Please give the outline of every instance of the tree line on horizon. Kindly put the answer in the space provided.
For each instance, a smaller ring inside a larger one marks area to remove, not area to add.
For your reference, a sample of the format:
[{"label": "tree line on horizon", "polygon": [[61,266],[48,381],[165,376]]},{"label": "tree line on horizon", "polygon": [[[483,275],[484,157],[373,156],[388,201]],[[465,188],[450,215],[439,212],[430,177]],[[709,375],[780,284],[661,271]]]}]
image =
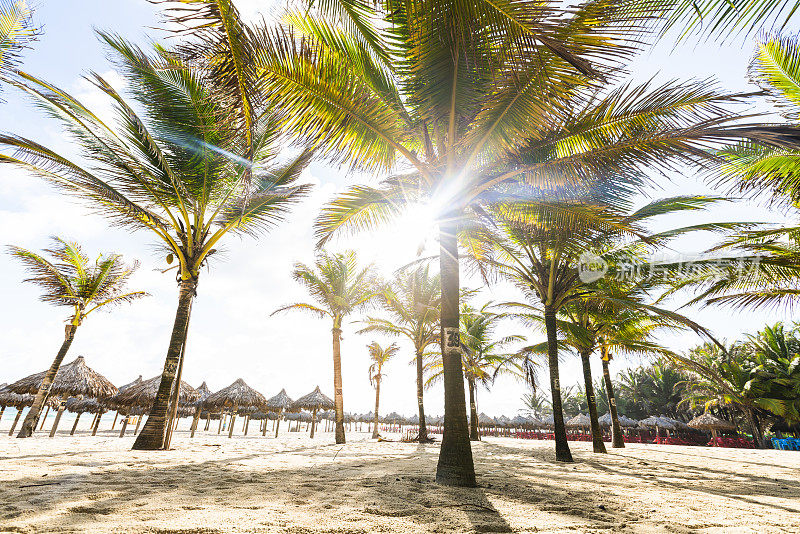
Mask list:
[{"label": "tree line on horizon", "polygon": [[[83,200],[115,224],[152,233],[180,287],[176,315],[157,398],[133,449],[167,449],[185,354],[185,342],[200,273],[231,234],[259,235],[279,227],[310,189],[300,178],[310,160],[326,161],[381,177],[375,185],[354,185],[323,208],[315,224],[320,254],[314,266],[296,265],[293,275],[315,302],[287,305],[331,319],[337,442],[344,443],[340,340],[342,319],[374,299],[388,314],[368,319],[363,329],[410,338],[421,368],[427,348],[437,344],[440,361],[427,364],[444,383],[444,425],[436,481],[448,485],[475,486],[466,400],[486,378],[484,364],[532,381],[539,367],[546,367],[555,424],[556,460],[572,462],[564,424],[558,361],[565,351],[575,352],[583,363],[585,395],[595,437],[597,406],[588,358],[598,353],[605,365],[616,353],[666,356],[722,385],[716,363],[666,350],[653,341],[656,331],[687,328],[702,336],[729,361],[732,353],[703,326],[663,306],[664,299],[692,288],[694,303],[744,307],[792,304],[798,291],[797,229],[725,222],[694,224],[653,233],[650,220],[669,214],[693,215],[737,192],[765,196],[794,214],[799,196],[793,165],[800,143],[797,118],[800,48],[794,36],[768,35],[758,39],[750,75],[787,118],[784,124],[767,124],[762,117],[742,118],[731,106],[754,98],[699,81],[634,84],[626,69],[637,54],[677,27],[682,39],[698,30],[719,38],[769,16],[793,17],[792,2],[684,2],[591,0],[566,8],[555,2],[426,0],[399,1],[323,0],[287,12],[280,23],[244,22],[231,1],[161,2],[178,44],[144,49],[113,33],[98,33],[128,83],[129,101],[96,72],[86,78],[114,103],[113,117],[99,117],[73,96],[45,80],[2,63],[2,81],[28,95],[48,117],[60,122],[81,153],[76,160],[14,133],[0,135],[0,162],[20,168]],[[438,306],[433,328],[418,334],[419,317],[405,317],[402,281],[391,290],[374,288],[370,271],[351,254],[322,251],[335,235],[375,228],[420,203],[435,211],[439,237]],[[580,263],[587,252],[613,266],[633,257],[643,263],[677,237],[697,232],[719,233],[715,259],[699,260],[688,275],[680,261],[659,263],[658,276],[632,280],[581,279]],[[688,196],[653,200],[636,209],[636,198],[671,171],[693,167],[725,191],[720,197]],[[459,279],[462,267],[488,284],[503,280],[517,286],[520,301],[497,303],[498,310],[469,308]],[[505,316],[545,332],[546,341],[506,355],[505,345],[522,339],[493,339],[491,323]],[[73,287],[39,261],[30,268],[65,294]],[[3,18],[14,17],[6,41],[13,44],[20,18],[3,4]],[[417,389],[423,422],[421,375],[418,366]],[[604,452],[604,444],[594,439],[595,452]],[[756,267],[741,271],[743,258]],[[76,306],[73,296],[58,303]],[[295,151],[278,150],[290,141]]]}]

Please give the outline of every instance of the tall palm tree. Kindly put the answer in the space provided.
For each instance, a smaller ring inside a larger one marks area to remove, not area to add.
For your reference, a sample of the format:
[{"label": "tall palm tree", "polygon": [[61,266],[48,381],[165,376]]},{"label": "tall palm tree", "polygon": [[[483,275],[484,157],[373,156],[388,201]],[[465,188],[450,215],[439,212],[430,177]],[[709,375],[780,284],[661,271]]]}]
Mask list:
[{"label": "tall palm tree", "polygon": [[438,224],[442,286],[441,348],[445,358],[445,428],[437,469],[438,483],[475,486],[474,470],[466,420],[459,336],[458,234],[464,218],[483,211],[500,196],[512,195],[520,184],[530,185],[533,195],[566,182],[581,182],[594,172],[622,175],[646,162],[694,161],[709,157],[700,148],[729,136],[755,135],[783,140],[769,129],[740,127],[734,132],[727,131],[727,114],[719,107],[725,99],[704,85],[623,88],[609,99],[602,98],[610,82],[624,74],[625,63],[643,43],[643,28],[664,11],[635,1],[593,0],[566,9],[555,3],[478,0],[471,3],[443,0],[308,2],[301,13],[288,16],[292,28],[272,31],[269,46],[257,57],[267,90],[281,102],[283,122],[331,159],[389,176],[376,187],[354,186],[323,211],[316,224],[321,246],[340,229],[360,229],[384,223],[412,204],[425,204]]},{"label": "tall palm tree", "polygon": [[[626,183],[620,176],[609,180],[600,179],[590,188],[563,189],[558,195],[525,204],[500,206],[492,211],[498,228],[478,227],[471,236],[475,268],[514,283],[526,298],[522,306],[529,313],[535,309],[542,315],[547,337],[547,347],[555,431],[556,458],[560,461],[571,461],[560,397],[558,326],[557,314],[584,298],[591,297],[627,308],[644,308],[658,315],[673,317],[677,314],[636,301],[604,295],[602,289],[590,279],[582,279],[586,252],[596,250],[597,243],[609,243],[609,250],[597,260],[613,263],[614,259],[639,257],[645,249],[662,244],[689,231],[730,229],[736,225],[720,224],[698,225],[655,233],[648,231],[645,224],[653,218],[665,214],[702,209],[716,199],[703,197],[681,197],[656,200],[636,210],[631,210],[630,187],[636,183],[636,176],[628,176],[633,181]],[[687,322],[694,330],[706,333],[698,324]]]},{"label": "tall palm tree", "polygon": [[394,343],[385,348],[381,347],[376,341],[367,346],[371,363],[368,371],[370,384],[374,386],[376,390],[376,395],[374,417],[372,438],[376,440],[379,436],[378,424],[379,426],[379,412],[380,390],[382,380],[384,376],[382,369],[385,363],[399,352],[399,347]]},{"label": "tall palm tree", "polygon": [[440,280],[439,274],[431,275],[428,266],[421,266],[413,270],[402,270],[379,297],[383,308],[389,315],[389,319],[370,317],[363,321],[368,325],[357,333],[373,332],[391,336],[405,337],[411,341],[414,347],[416,371],[416,385],[419,425],[418,442],[424,443],[429,441],[424,408],[424,359],[427,348],[439,342]]},{"label": "tall palm tree", "polygon": [[[610,152],[567,154],[547,167],[517,158],[519,150],[530,141],[545,150],[565,136],[549,136],[551,125],[587,98],[598,78],[613,79],[642,36],[639,31],[651,17],[649,10],[632,8],[628,2],[596,0],[565,10],[554,4],[482,0],[468,5],[450,0],[375,1],[347,0],[343,2],[308,2],[301,14],[288,16],[293,29],[272,31],[270,45],[256,58],[264,74],[264,86],[279,99],[284,123],[332,159],[375,172],[393,174],[376,187],[354,186],[320,215],[317,227],[321,245],[341,228],[359,229],[387,221],[411,204],[426,203],[438,223],[442,285],[441,350],[445,359],[445,427],[437,470],[438,483],[471,486],[476,485],[467,425],[459,338],[459,254],[457,238],[462,219],[496,198],[491,190],[500,184],[525,182],[546,188],[562,179],[582,180],[578,162],[608,160]],[[676,152],[676,130],[661,130],[649,139],[653,151]],[[565,137],[574,146],[589,133],[609,130],[581,130]],[[643,125],[641,111],[628,106],[629,118]],[[595,125],[603,122],[599,116],[592,117]],[[702,137],[702,127],[691,134]],[[679,135],[686,142],[686,130]]]},{"label": "tall palm tree", "polygon": [[41,382],[33,403],[22,425],[17,437],[22,438],[30,437],[35,429],[43,406],[46,401],[57,372],[73,341],[78,328],[88,316],[98,310],[107,309],[111,306],[129,302],[147,295],[141,291],[129,291],[126,286],[138,264],[126,265],[119,254],[101,254],[92,262],[77,243],[54,237],[53,247],[44,251],[51,259],[20,247],[10,246],[10,253],[23,263],[32,276],[24,281],[38,285],[44,292],[40,300],[55,305],[69,307],[72,313],[65,328],[64,340],[56,356]]},{"label": "tall palm tree", "polygon": [[382,288],[372,265],[359,267],[355,252],[347,251],[343,253],[332,253],[322,252],[317,258],[313,267],[296,262],[292,275],[297,282],[304,286],[315,302],[314,304],[297,303],[284,306],[274,311],[272,315],[290,310],[297,310],[309,312],[322,318],[329,317],[332,322],[332,332],[335,408],[335,439],[337,444],[345,443],[340,346],[343,320],[350,314],[364,308],[381,293]]},{"label": "tall palm tree", "polygon": [[32,24],[32,11],[25,0],[0,0],[0,78],[12,76],[20,58],[22,51],[26,48],[36,39],[41,31]]},{"label": "tall palm tree", "polygon": [[179,293],[177,310],[157,396],[149,418],[133,445],[134,449],[161,449],[168,445],[166,432],[177,408],[177,394],[190,315],[201,268],[208,263],[228,234],[259,234],[284,219],[291,205],[301,199],[311,186],[296,184],[311,155],[305,151],[288,161],[277,158],[274,144],[281,134],[274,121],[262,114],[253,125],[251,145],[226,100],[215,98],[216,86],[177,54],[158,46],[150,55],[116,35],[99,34],[115,53],[134,99],[145,112],[143,119],[101,75],[91,74],[88,79],[115,103],[115,115],[104,120],[66,92],[29,74],[20,74],[25,82],[12,82],[60,121],[81,151],[82,162],[59,154],[36,141],[13,135],[0,135],[0,146],[14,150],[14,156],[0,154],[0,163],[15,165],[82,199],[114,223],[153,232],[163,247],[167,263],[175,263]]}]

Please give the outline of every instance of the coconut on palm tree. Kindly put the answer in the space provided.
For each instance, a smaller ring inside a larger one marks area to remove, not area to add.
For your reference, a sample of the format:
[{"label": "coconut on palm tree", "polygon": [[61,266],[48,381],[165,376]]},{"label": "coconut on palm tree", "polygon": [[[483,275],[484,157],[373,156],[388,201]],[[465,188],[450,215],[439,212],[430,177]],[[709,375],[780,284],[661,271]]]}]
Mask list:
[{"label": "coconut on palm tree", "polygon": [[335,435],[336,443],[345,443],[341,364],[341,338],[343,321],[349,314],[364,308],[380,294],[382,288],[372,265],[364,267],[359,266],[355,252],[347,251],[343,253],[332,253],[322,252],[311,266],[296,262],[292,275],[295,281],[303,285],[313,299],[314,303],[297,303],[284,306],[273,312],[272,315],[289,310],[297,310],[309,312],[321,318],[329,317],[332,322],[332,332],[335,416]]},{"label": "coconut on palm tree", "polygon": [[40,79],[21,73],[24,82],[12,82],[62,123],[80,150],[80,160],[65,156],[33,140],[13,135],[0,135],[0,147],[14,150],[14,155],[0,154],[0,162],[21,168],[82,199],[114,223],[136,230],[148,230],[157,237],[168,264],[173,264],[179,289],[178,305],[158,393],[148,421],[134,443],[134,449],[159,449],[167,446],[167,430],[177,408],[175,384],[179,383],[191,310],[202,266],[207,266],[225,238],[231,234],[259,234],[283,220],[290,206],[304,196],[310,186],[295,183],[311,157],[306,151],[287,161],[278,159],[274,144],[281,134],[273,119],[253,111],[251,129],[245,129],[229,100],[217,97],[217,85],[177,53],[158,47],[150,54],[115,35],[99,34],[117,56],[119,68],[143,116],[100,75],[91,73],[88,80],[115,104],[113,116],[100,117],[68,93]]},{"label": "coconut on palm tree", "polygon": [[424,406],[424,358],[428,347],[439,342],[440,284],[440,276],[430,274],[428,266],[421,266],[413,270],[400,271],[387,289],[380,294],[379,299],[384,310],[389,314],[389,318],[368,317],[364,322],[368,325],[361,329],[359,333],[373,332],[391,336],[404,337],[411,341],[414,347],[416,371],[416,388],[419,422],[417,439],[420,443],[429,442]]},{"label": "coconut on palm tree", "polygon": [[376,391],[376,395],[372,438],[376,440],[379,436],[378,426],[379,424],[379,407],[381,382],[384,377],[383,370],[383,365],[399,352],[399,347],[394,343],[385,348],[380,346],[377,342],[373,342],[367,346],[371,364],[368,371],[370,384],[374,386]]},{"label": "coconut on palm tree", "polygon": [[120,255],[114,254],[99,255],[93,262],[77,244],[54,236],[53,247],[44,251],[48,257],[16,246],[9,247],[11,254],[23,263],[31,276],[24,281],[38,285],[44,292],[40,300],[54,305],[68,307],[72,313],[66,324],[63,342],[50,367],[42,376],[32,405],[24,421],[17,437],[22,438],[30,437],[34,431],[56,375],[73,341],[78,328],[88,316],[95,312],[116,305],[129,302],[147,295],[141,291],[128,291],[127,284],[138,264],[126,265]]}]

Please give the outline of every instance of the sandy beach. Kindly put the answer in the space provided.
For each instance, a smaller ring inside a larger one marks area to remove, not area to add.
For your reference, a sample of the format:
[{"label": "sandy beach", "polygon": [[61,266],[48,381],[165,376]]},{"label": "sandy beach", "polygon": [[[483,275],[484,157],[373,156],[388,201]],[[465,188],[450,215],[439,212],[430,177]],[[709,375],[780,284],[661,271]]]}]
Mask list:
[{"label": "sandy beach", "polygon": [[68,430],[52,439],[42,432],[27,441],[7,437],[8,419],[0,443],[0,532],[148,532],[152,533],[283,532],[299,533],[454,532],[800,532],[800,453],[634,444],[605,456],[593,454],[588,443],[571,443],[576,464],[559,464],[553,460],[552,443],[492,437],[473,445],[480,487],[473,489],[439,487],[433,481],[439,446],[371,441],[366,433],[349,432],[346,446],[334,445],[332,433],[321,433],[312,441],[303,432],[282,432],[279,438],[255,436],[229,438],[202,431],[192,440],[184,429],[176,433],[173,450],[166,452],[131,452],[132,435],[119,439],[109,429],[94,437],[83,434],[68,437]]}]

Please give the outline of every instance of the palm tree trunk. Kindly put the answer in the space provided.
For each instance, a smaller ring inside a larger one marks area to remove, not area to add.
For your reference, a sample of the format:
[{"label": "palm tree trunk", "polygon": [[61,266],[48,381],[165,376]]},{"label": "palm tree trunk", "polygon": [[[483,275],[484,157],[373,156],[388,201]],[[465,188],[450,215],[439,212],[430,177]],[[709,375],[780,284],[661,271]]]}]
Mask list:
[{"label": "palm tree trunk", "polygon": [[50,367],[46,373],[41,383],[37,392],[33,403],[16,438],[25,438],[30,437],[33,433],[39,420],[41,410],[49,394],[51,387],[59,368],[73,341],[78,325],[70,324],[65,327],[65,336],[62,345]]},{"label": "palm tree trunk", "polygon": [[764,449],[764,440],[759,427],[755,419],[754,413],[752,408],[743,405],[743,411],[744,411],[754,439],[754,443],[758,449]]},{"label": "palm tree trunk", "polygon": [[167,421],[167,410],[185,341],[191,311],[191,307],[197,284],[196,280],[181,280],[179,295],[179,301],[170,342],[158,391],[147,421],[134,443],[132,449],[137,450],[159,450],[165,447],[165,433]]},{"label": "palm tree trunk", "polygon": [[423,392],[424,394],[423,358],[422,351],[418,349],[416,356],[416,364],[417,378],[416,376],[417,393],[418,413],[419,421],[418,440],[421,444],[430,441],[428,437],[424,409]]},{"label": "palm tree trunk", "polygon": [[548,356],[554,425],[556,460],[564,462],[572,462],[573,460],[568,444],[564,420],[560,388],[556,319],[555,311],[551,305],[545,305],[545,325],[547,333]]},{"label": "palm tree trunk", "polygon": [[593,386],[590,361],[589,357],[591,353],[583,353],[580,355],[582,362],[583,372],[585,384],[585,391],[590,419],[593,445],[593,451],[596,453],[607,453],[602,437],[602,430],[599,423],[595,394]]},{"label": "palm tree trunk", "polygon": [[59,406],[57,414],[52,428],[49,436],[50,438],[54,437],[61,418],[66,407],[66,403],[67,399],[66,395],[61,397],[59,402]]},{"label": "palm tree trunk", "polygon": [[454,486],[475,487],[476,483],[473,459],[467,423],[462,360],[462,350],[459,332],[459,294],[460,290],[457,233],[457,221],[451,220],[440,224],[441,323],[441,352],[443,360],[444,390],[444,428],[437,467],[436,480],[439,484]]},{"label": "palm tree trunk", "polygon": [[[168,417],[165,426],[165,431],[164,448],[168,450],[170,447],[173,434],[177,427],[178,422],[177,413],[179,405],[180,386],[182,379],[183,364],[188,334],[188,322],[184,334],[183,344],[181,350],[177,373],[173,385],[173,389],[171,394],[169,407],[167,411]],[[174,421],[174,425],[170,424]]]},{"label": "palm tree trunk", "polygon": [[[381,378],[379,375],[376,379],[376,396],[375,400],[374,423],[374,427],[372,435],[372,439],[378,439],[379,437],[378,427],[379,413],[380,388],[381,382]],[[380,368],[378,372],[380,375]]]},{"label": "palm tree trunk", "polygon": [[475,398],[475,388],[474,379],[468,376],[467,379],[469,393],[470,409],[470,441],[480,441],[478,425],[477,404]]},{"label": "palm tree trunk", "polygon": [[624,448],[625,446],[618,415],[613,385],[611,378],[609,366],[608,356],[601,358],[605,385],[612,422],[611,431],[612,429],[612,448]]},{"label": "palm tree trunk", "polygon": [[335,432],[335,443],[340,444],[345,444],[345,436],[343,408],[342,382],[341,369],[341,350],[340,346],[341,336],[341,330],[335,322],[332,331],[333,342],[334,384],[335,418],[336,423]]},{"label": "palm tree trunk", "polygon": [[19,420],[22,412],[22,408],[17,408],[17,413],[13,422],[10,430],[8,435],[11,436],[13,435],[14,431]]}]

